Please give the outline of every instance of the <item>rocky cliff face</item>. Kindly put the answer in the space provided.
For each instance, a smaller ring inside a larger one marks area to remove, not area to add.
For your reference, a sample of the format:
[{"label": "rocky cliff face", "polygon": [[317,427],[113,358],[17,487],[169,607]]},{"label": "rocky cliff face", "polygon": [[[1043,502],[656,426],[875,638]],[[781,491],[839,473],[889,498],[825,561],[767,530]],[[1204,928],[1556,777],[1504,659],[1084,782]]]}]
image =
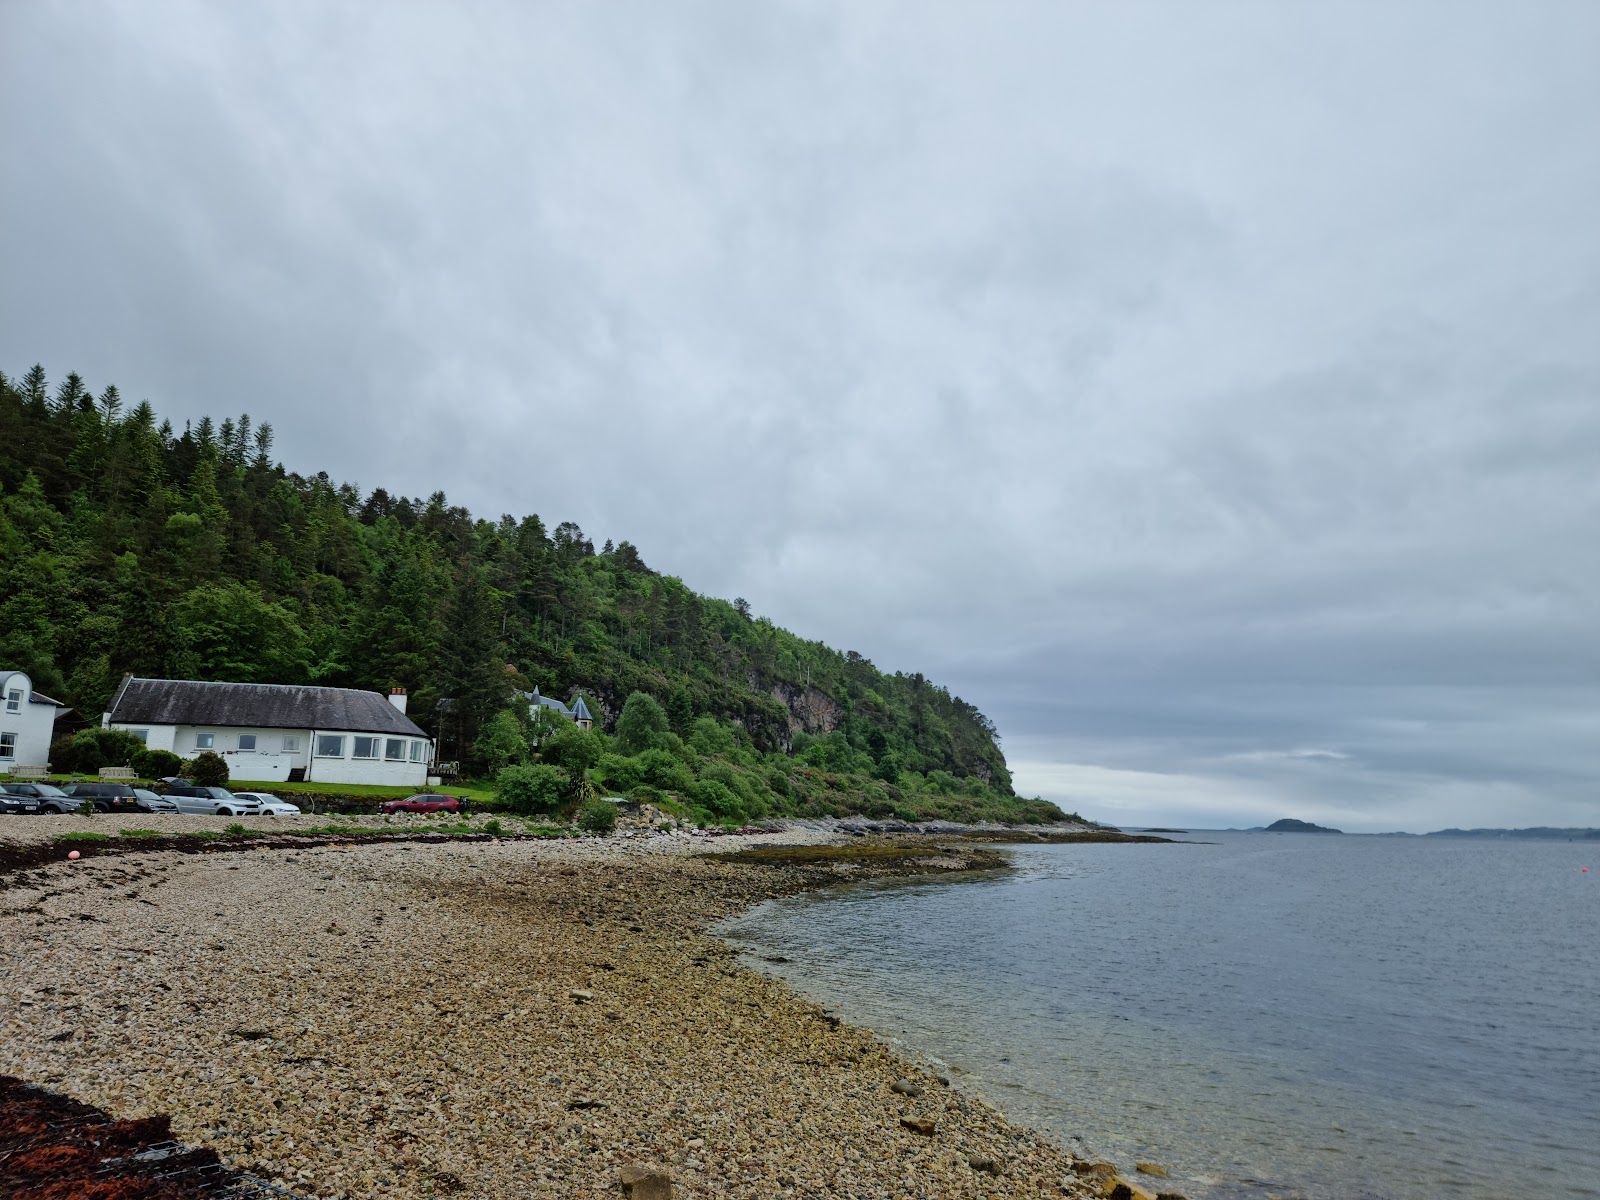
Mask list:
[{"label": "rocky cliff face", "polygon": [[[833,731],[839,724],[843,714],[841,706],[825,693],[815,687],[799,687],[778,681],[766,688],[768,694],[785,706],[789,713],[789,736],[802,732],[812,735],[824,735]],[[752,690],[757,690],[758,685],[752,680]]]}]

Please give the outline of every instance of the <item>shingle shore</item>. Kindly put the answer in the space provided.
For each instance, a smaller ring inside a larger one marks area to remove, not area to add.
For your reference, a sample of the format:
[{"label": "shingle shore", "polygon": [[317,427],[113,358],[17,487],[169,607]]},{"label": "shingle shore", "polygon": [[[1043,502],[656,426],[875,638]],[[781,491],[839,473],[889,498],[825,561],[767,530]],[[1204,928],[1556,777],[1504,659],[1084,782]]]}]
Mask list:
[{"label": "shingle shore", "polygon": [[[622,1166],[650,1161],[670,1168],[680,1196],[971,1197],[1093,1195],[1063,1150],[1007,1124],[997,1112],[894,1057],[866,1032],[843,1026],[781,984],[740,967],[707,924],[765,898],[817,884],[816,869],[738,865],[685,854],[681,839],[361,845],[197,855],[151,853],[62,863],[9,878],[0,904],[0,1069],[128,1117],[170,1112],[178,1138],[215,1147],[224,1160],[317,1197],[617,1197]],[[960,855],[931,853],[928,867],[951,867]],[[893,1090],[906,1077],[920,1096]]]}]

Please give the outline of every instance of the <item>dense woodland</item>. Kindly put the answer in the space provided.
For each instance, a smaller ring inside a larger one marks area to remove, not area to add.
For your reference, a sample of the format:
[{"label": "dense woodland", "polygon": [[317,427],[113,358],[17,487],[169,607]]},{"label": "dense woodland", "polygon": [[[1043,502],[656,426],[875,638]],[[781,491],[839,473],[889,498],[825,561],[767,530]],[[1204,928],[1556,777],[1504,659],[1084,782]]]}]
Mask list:
[{"label": "dense woodland", "polygon": [[733,602],[705,597],[649,567],[631,543],[595,545],[570,521],[548,528],[538,516],[478,520],[438,492],[420,499],[289,472],[273,459],[273,428],[244,415],[176,430],[145,402],[127,406],[113,384],[96,394],[74,373],[52,387],[38,365],[17,380],[0,374],[0,664],[28,670],[41,690],[91,715],[101,712],[123,674],[410,690],[410,712],[471,775],[539,759],[538,734],[514,693],[534,689],[566,701],[581,694],[608,732],[634,692],[653,697],[666,721],[653,774],[600,736],[589,775],[602,786],[676,792],[689,805],[731,820],[777,812],[1053,816],[1052,806],[1016,800],[993,725],[977,709],[918,674],[885,674],[864,658],[797,637]]}]

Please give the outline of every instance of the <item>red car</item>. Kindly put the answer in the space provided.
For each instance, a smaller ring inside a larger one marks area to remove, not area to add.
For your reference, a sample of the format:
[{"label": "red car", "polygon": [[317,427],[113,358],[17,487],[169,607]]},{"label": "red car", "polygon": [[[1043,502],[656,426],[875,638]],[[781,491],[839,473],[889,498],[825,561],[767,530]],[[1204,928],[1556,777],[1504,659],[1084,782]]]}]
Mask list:
[{"label": "red car", "polygon": [[457,797],[445,794],[422,793],[412,795],[403,799],[390,800],[381,804],[381,812],[388,814],[398,812],[415,812],[419,813],[440,812],[449,812],[456,813],[465,811],[465,803]]}]

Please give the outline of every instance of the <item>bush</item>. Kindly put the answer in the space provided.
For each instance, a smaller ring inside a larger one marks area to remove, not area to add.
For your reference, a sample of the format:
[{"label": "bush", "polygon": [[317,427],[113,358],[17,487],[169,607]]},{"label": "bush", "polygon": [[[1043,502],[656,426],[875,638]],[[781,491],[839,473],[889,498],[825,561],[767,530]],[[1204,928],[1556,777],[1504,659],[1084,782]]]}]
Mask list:
[{"label": "bush", "polygon": [[230,773],[226,761],[214,752],[207,750],[197,755],[193,762],[191,778],[194,784],[204,787],[224,787],[228,782]]},{"label": "bush", "polygon": [[132,766],[135,756],[145,751],[144,743],[136,736],[124,730],[93,728],[83,730],[69,739],[60,739],[52,745],[50,753],[52,767],[58,772],[91,774],[106,766]]},{"label": "bush", "polygon": [[578,826],[586,832],[602,835],[609,834],[614,830],[617,819],[616,806],[604,800],[591,800],[584,804],[577,821]]},{"label": "bush", "polygon": [[688,742],[691,747],[702,755],[711,756],[719,755],[731,757],[736,753],[738,742],[731,728],[712,716],[702,716],[695,721]]},{"label": "bush", "polygon": [[553,766],[541,764],[537,765],[507,767],[498,772],[495,779],[495,798],[504,803],[513,811],[522,815],[547,814],[557,811],[563,805],[570,783],[570,778],[565,771]]},{"label": "bush", "polygon": [[725,784],[715,780],[701,780],[692,790],[693,798],[697,804],[718,818],[739,821],[745,817],[744,804],[740,797]]},{"label": "bush", "polygon": [[600,779],[604,786],[618,792],[627,792],[640,785],[643,779],[643,766],[638,760],[615,754],[602,755],[597,771]]},{"label": "bush", "polygon": [[184,761],[174,752],[158,749],[145,749],[134,756],[131,765],[138,775],[143,778],[152,779],[178,775]]},{"label": "bush", "polygon": [[605,748],[602,737],[589,730],[583,730],[570,723],[542,740],[539,748],[541,761],[558,766],[571,775],[577,776],[599,764]]},{"label": "bush", "polygon": [[646,751],[636,758],[642,772],[642,781],[664,791],[681,793],[690,790],[694,784],[694,776],[691,770],[665,750],[653,749]]}]

